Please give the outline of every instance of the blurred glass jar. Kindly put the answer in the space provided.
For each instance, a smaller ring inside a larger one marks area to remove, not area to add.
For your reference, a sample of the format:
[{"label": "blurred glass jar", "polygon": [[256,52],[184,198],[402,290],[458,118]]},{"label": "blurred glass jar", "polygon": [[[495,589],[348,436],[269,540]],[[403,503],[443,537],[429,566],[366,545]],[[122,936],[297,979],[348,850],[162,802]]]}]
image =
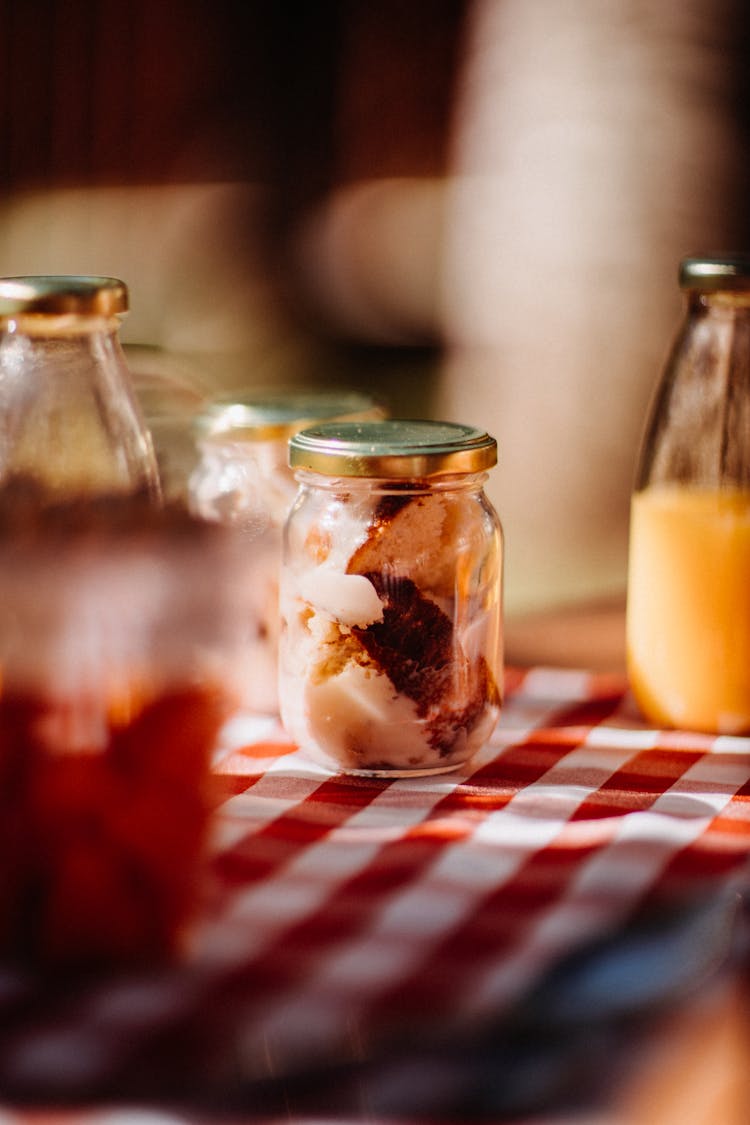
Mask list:
[{"label": "blurred glass jar", "polygon": [[158,509],[145,498],[120,494],[46,504],[35,488],[15,482],[0,491],[0,905],[0,959],[25,963],[39,970],[85,970],[159,962],[183,954],[190,923],[200,903],[203,860],[210,815],[209,766],[217,732],[237,703],[234,680],[238,640],[237,619],[248,607],[236,604],[244,586],[237,577],[245,568],[228,530],[196,521],[183,510]]},{"label": "blurred glass jar", "polygon": [[197,420],[198,463],[189,480],[189,505],[196,514],[238,528],[253,546],[248,558],[256,601],[246,645],[245,703],[249,710],[264,714],[278,713],[278,640],[279,628],[278,591],[282,530],[298,486],[288,462],[288,440],[306,426],[324,419],[368,420],[385,417],[384,407],[371,396],[356,391],[288,389],[271,393],[253,392],[215,399]]},{"label": "blurred glass jar", "polygon": [[134,391],[152,440],[158,469],[163,500],[187,502],[189,478],[198,461],[195,432],[196,418],[206,409],[209,399],[204,380],[190,361],[157,348],[138,345],[126,345],[123,349],[131,374]]},{"label": "blurred glass jar", "polygon": [[502,534],[499,519],[483,491],[488,469],[496,463],[496,441],[481,431],[451,423],[394,420],[367,424],[324,424],[297,434],[290,442],[290,457],[300,488],[286,525],[281,590],[280,695],[282,720],[291,737],[325,765],[348,772],[395,776],[441,773],[461,766],[490,738],[500,711],[502,663]]},{"label": "blurred glass jar", "polygon": [[130,377],[119,340],[120,317],[128,310],[128,292],[124,283],[114,278],[79,276],[30,276],[0,278],[0,480],[15,475],[29,476],[57,495],[145,490],[156,499],[159,495],[158,475],[151,440],[134,395]]},{"label": "blurred glass jar", "polygon": [[750,257],[743,254],[687,258],[681,262],[679,280],[686,297],[686,313],[651,405],[640,454],[631,508],[627,623],[627,656],[631,688],[644,715],[656,724],[732,734],[750,731]]}]

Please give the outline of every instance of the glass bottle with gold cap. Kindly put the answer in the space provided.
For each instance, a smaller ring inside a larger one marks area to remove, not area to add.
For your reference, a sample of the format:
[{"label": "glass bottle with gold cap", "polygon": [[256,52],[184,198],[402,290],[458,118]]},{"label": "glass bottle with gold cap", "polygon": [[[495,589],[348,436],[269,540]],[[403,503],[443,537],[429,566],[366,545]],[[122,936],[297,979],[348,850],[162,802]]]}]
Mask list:
[{"label": "glass bottle with gold cap", "polygon": [[679,282],[686,296],[686,313],[652,403],[642,445],[631,508],[627,627],[628,669],[634,695],[644,715],[658,725],[722,733],[750,732],[750,255],[723,255],[687,257],[680,265]]},{"label": "glass bottle with gold cap", "polygon": [[280,695],[282,719],[290,735],[316,759],[334,770],[394,777],[446,772],[458,768],[490,739],[501,705],[502,641],[502,534],[499,519],[482,489],[488,471],[496,462],[496,441],[481,430],[448,422],[390,420],[370,423],[328,423],[299,432],[290,441],[290,460],[300,486],[286,526],[281,591]]},{"label": "glass bottle with gold cap", "polygon": [[120,317],[128,311],[128,292],[125,283],[115,278],[84,276],[30,276],[0,278],[0,481],[17,475],[28,477],[55,496],[62,496],[146,490],[156,500],[159,494],[158,476],[151,441],[132,391],[130,378],[119,340]]},{"label": "glass bottle with gold cap", "polygon": [[289,387],[272,391],[254,390],[229,392],[217,397],[199,414],[195,424],[199,460],[188,481],[189,504],[194,513],[239,529],[248,542],[248,574],[255,596],[255,611],[250,622],[246,648],[245,707],[260,714],[278,713],[278,592],[282,529],[296,492],[296,482],[287,460],[289,438],[306,426],[322,420],[372,420],[384,417],[384,408],[377,399],[361,391],[341,389],[302,389]]}]

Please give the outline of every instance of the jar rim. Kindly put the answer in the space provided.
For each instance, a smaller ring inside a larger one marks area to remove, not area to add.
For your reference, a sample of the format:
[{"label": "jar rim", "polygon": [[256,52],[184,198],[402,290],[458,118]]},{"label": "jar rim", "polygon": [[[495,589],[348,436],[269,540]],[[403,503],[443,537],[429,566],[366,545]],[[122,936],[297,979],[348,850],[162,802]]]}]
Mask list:
[{"label": "jar rim", "polygon": [[11,317],[26,314],[71,314],[113,316],[126,313],[129,308],[129,297],[127,285],[117,278],[88,275],[29,275],[0,277],[0,317]]},{"label": "jar rim", "polygon": [[369,422],[339,422],[325,423],[300,431],[291,438],[289,445],[289,465],[295,469],[306,469],[329,476],[411,479],[420,479],[454,473],[478,473],[490,468],[497,463],[497,444],[494,438],[478,428],[451,422],[416,419],[389,419]]}]

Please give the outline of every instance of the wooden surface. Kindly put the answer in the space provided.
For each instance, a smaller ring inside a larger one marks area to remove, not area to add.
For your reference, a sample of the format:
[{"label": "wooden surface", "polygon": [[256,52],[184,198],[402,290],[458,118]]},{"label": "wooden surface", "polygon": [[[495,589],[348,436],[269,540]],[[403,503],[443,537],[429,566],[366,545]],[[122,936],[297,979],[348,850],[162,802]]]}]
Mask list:
[{"label": "wooden surface", "polygon": [[508,664],[524,667],[535,665],[551,665],[559,667],[589,668],[595,671],[625,673],[625,596],[611,600],[558,607],[528,614],[508,617],[505,623],[505,659]]}]

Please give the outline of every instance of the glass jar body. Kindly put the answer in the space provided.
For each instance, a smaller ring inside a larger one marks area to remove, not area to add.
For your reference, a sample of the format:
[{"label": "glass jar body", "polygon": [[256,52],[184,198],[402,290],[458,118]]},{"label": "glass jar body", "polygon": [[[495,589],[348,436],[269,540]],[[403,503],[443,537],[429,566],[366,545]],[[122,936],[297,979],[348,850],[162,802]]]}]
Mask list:
[{"label": "glass jar body", "polygon": [[198,464],[189,479],[189,500],[192,511],[201,517],[231,526],[243,536],[248,550],[248,594],[252,610],[247,622],[242,657],[243,706],[259,714],[277,714],[278,705],[279,577],[283,526],[296,493],[296,482],[287,462],[287,440],[277,439],[236,441],[219,436],[205,439],[200,443]]},{"label": "glass jar body", "polygon": [[119,318],[99,315],[24,313],[0,318],[0,478],[5,479],[16,475],[28,477],[58,496],[147,490],[156,498],[159,494],[158,474],[152,443],[133,392],[130,376],[119,341]]},{"label": "glass jar body", "polygon": [[281,562],[282,530],[298,488],[287,458],[290,438],[314,418],[367,421],[382,418],[385,410],[376,400],[362,392],[282,389],[241,393],[236,397],[221,395],[208,405],[196,424],[198,461],[188,480],[189,505],[195,513],[238,529],[248,543],[248,578],[251,586],[253,605],[252,622],[247,631],[244,663],[244,707],[259,714],[278,714],[279,575]]},{"label": "glass jar body", "polygon": [[685,727],[715,733],[737,733],[750,731],[750,292],[689,293],[686,315],[656,393],[647,423],[631,506],[627,620],[627,655],[629,678],[640,709],[648,719],[661,726]]},{"label": "glass jar body", "polygon": [[390,776],[406,776],[449,771],[463,764],[489,739],[501,709],[503,537],[498,517],[482,491],[484,474],[459,474],[421,481],[332,478],[305,470],[298,473],[300,488],[285,528],[281,588],[280,697],[282,721],[292,737],[323,765],[342,771]]}]

